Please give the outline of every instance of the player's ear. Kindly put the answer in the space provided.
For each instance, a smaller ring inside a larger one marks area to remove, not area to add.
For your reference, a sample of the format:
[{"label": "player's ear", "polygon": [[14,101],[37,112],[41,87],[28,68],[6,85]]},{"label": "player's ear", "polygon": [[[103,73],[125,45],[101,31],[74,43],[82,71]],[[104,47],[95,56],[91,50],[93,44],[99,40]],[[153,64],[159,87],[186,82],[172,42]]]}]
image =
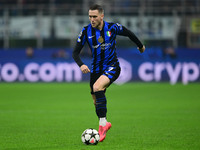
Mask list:
[{"label": "player's ear", "polygon": [[101,17],[102,20],[104,18],[104,14],[102,12]]}]

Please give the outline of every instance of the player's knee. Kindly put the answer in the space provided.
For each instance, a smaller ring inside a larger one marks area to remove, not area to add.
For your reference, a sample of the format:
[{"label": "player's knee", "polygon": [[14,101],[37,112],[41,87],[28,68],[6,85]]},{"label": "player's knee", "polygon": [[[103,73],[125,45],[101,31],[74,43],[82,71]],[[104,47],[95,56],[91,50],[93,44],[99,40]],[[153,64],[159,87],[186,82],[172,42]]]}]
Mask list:
[{"label": "player's knee", "polygon": [[95,84],[93,86],[93,91],[96,92],[103,90],[101,87]]}]

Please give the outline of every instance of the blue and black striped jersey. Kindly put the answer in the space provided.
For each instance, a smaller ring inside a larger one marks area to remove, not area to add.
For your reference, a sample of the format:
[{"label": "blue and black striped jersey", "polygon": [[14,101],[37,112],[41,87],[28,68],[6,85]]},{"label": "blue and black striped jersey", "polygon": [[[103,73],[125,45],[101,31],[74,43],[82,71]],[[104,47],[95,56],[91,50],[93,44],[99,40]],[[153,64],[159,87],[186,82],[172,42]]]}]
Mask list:
[{"label": "blue and black striped jersey", "polygon": [[120,24],[116,23],[109,23],[105,21],[104,20],[104,25],[102,29],[102,30],[97,29],[92,27],[91,24],[83,28],[78,37],[77,41],[76,46],[73,53],[73,57],[77,64],[80,66],[84,64],[81,60],[79,56],[79,54],[82,48],[86,42],[87,42],[91,50],[93,59],[92,64],[91,73],[100,73],[106,69],[108,65],[109,66],[115,63],[118,63],[118,61],[116,53],[116,36],[119,35],[127,36],[133,41],[137,44],[138,47],[143,47],[142,43],[141,43],[133,33]]}]

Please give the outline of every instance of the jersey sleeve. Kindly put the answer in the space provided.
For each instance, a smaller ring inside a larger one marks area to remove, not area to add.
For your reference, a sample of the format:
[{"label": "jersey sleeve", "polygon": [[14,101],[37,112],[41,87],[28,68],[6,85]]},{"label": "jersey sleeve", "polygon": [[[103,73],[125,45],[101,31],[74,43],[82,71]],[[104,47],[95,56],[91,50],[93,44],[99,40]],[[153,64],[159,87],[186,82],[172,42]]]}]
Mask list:
[{"label": "jersey sleeve", "polygon": [[120,24],[117,23],[115,24],[116,30],[117,35],[120,35],[129,37],[129,39],[133,41],[140,49],[141,47],[142,49],[143,45],[141,42],[133,32],[129,30],[125,27]]},{"label": "jersey sleeve", "polygon": [[123,32],[123,26],[121,24],[117,23],[114,24],[114,25],[116,32],[117,35],[121,35]]},{"label": "jersey sleeve", "polygon": [[74,49],[73,52],[72,56],[74,60],[77,64],[79,67],[83,65],[84,64],[80,58],[80,56],[79,55],[86,41],[86,30],[84,27],[83,29],[78,36],[78,38]]},{"label": "jersey sleeve", "polygon": [[81,44],[83,47],[86,41],[86,32],[87,32],[85,27],[84,27],[81,32],[80,32],[78,36],[77,43]]}]

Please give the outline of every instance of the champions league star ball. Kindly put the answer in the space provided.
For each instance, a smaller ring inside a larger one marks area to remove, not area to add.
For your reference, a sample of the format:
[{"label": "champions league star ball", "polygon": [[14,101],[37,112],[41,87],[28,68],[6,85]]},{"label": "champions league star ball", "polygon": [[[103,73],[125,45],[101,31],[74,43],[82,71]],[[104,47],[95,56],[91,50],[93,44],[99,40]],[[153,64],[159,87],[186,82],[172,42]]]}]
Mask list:
[{"label": "champions league star ball", "polygon": [[98,131],[94,129],[90,128],[91,129],[87,129],[82,133],[81,138],[82,142],[87,145],[94,145],[98,144],[100,137]]}]

